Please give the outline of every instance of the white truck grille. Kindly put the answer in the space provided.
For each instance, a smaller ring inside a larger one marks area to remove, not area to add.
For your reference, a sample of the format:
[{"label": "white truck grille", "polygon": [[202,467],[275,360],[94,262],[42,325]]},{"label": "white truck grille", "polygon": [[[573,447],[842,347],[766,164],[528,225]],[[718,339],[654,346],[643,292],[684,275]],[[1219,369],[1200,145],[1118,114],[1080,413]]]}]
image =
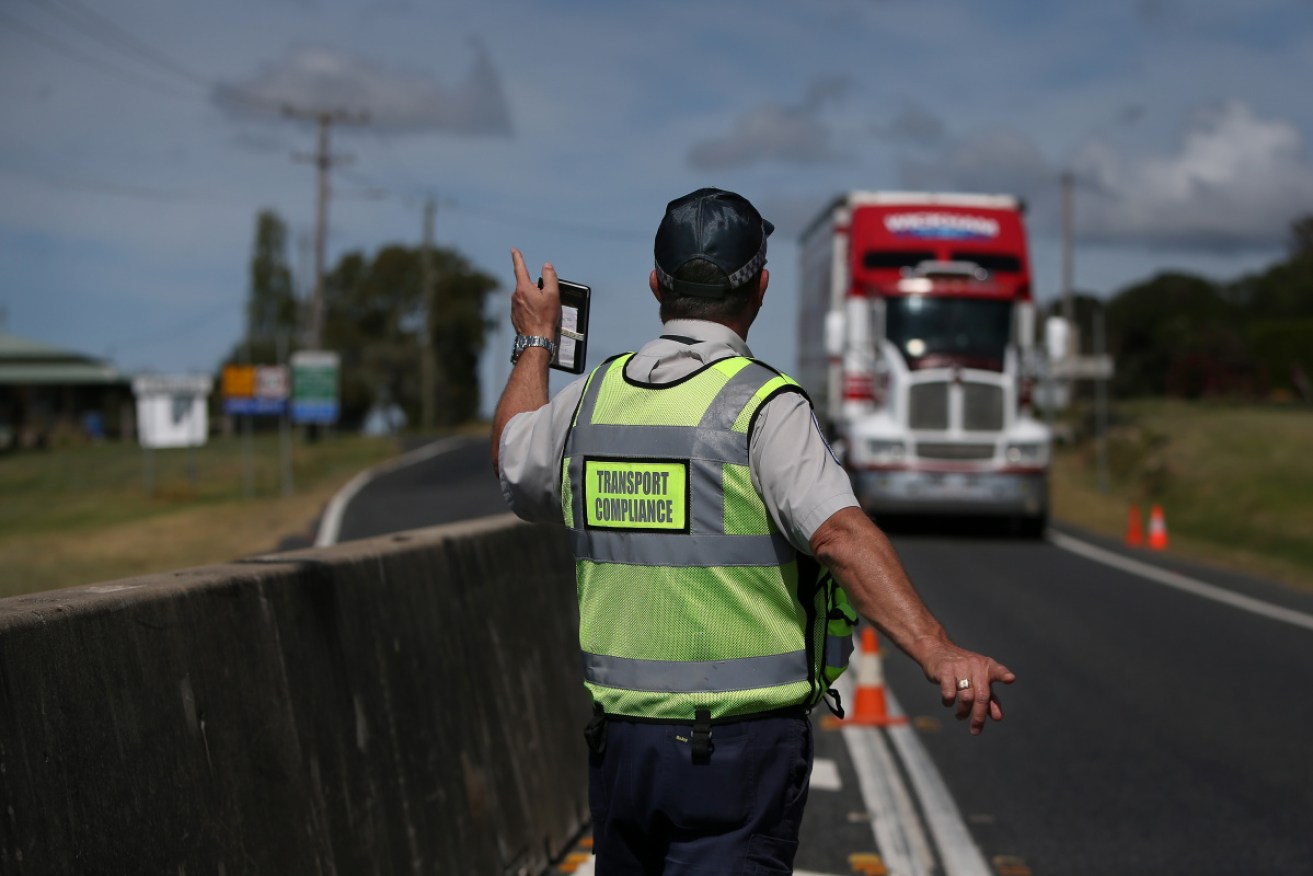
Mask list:
[{"label": "white truck grille", "polygon": [[914,430],[947,430],[949,426],[949,401],[948,394],[949,382],[918,383],[909,387],[909,427]]},{"label": "white truck grille", "polygon": [[960,384],[960,393],[951,392],[952,383],[945,381],[932,381],[912,384],[908,391],[909,414],[908,425],[913,430],[944,431],[956,426],[965,431],[1001,431],[1005,424],[1003,387],[994,384],[965,381]]}]

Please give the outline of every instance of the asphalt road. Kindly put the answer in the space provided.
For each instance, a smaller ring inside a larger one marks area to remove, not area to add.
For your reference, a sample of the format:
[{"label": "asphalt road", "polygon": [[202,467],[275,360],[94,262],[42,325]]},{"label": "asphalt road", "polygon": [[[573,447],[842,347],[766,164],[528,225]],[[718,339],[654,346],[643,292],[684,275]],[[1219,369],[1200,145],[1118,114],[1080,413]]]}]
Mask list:
[{"label": "asphalt road", "polygon": [[[1313,629],[1257,615],[1107,567],[1047,543],[920,536],[897,539],[899,553],[930,606],[962,644],[997,656],[1020,676],[1004,694],[1005,722],[972,739],[945,712],[942,729],[922,737],[987,856],[1017,855],[1037,874],[1313,874],[1313,763],[1308,753],[1313,717]],[[1197,580],[1301,611],[1313,622],[1313,596],[1262,582],[1249,581],[1137,551],[1124,553],[1177,569]],[[888,682],[911,715],[939,715],[945,711],[910,660],[885,660]]]},{"label": "asphalt road", "polygon": [[[1313,594],[1182,564],[1167,554],[1130,551],[1077,532],[1080,539],[1293,612],[1282,620],[1262,616],[1089,559],[1049,541],[1022,541],[960,525],[949,531],[893,532],[894,543],[923,596],[959,643],[999,658],[1020,676],[1003,694],[1006,720],[973,739],[939,703],[937,691],[901,653],[885,651],[882,661],[890,692],[913,720],[914,733],[946,784],[974,841],[993,872],[1018,876],[1056,874],[1313,874],[1313,627]],[[380,475],[360,489],[342,513],[341,540],[504,512],[484,441],[471,439],[429,459]],[[853,873],[852,854],[881,852],[872,832],[872,811],[861,794],[843,734],[817,729],[817,753],[834,785],[813,789],[797,867],[812,873]]]},{"label": "asphalt road", "polygon": [[412,529],[507,513],[492,467],[487,439],[457,438],[443,441],[444,451],[428,459],[381,473],[363,486],[343,508],[338,542]]}]

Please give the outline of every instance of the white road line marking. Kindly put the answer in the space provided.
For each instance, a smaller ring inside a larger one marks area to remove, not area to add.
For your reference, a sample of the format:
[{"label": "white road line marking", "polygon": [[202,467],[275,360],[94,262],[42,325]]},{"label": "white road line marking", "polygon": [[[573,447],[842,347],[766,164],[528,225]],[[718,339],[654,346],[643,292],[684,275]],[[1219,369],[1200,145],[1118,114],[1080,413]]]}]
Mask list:
[{"label": "white road line marking", "polygon": [[320,523],[314,546],[324,547],[336,544],[340,531],[342,520],[347,506],[357,493],[376,477],[398,469],[433,457],[452,449],[453,445],[461,443],[462,439],[458,437],[450,437],[423,446],[400,457],[380,464],[358,474],[332,498]]},{"label": "white road line marking", "polygon": [[1313,631],[1313,616],[1305,613],[1272,604],[1194,579],[1179,573],[1123,556],[1056,531],[1050,530],[1047,538],[1057,547],[1170,587],[1265,617],[1308,629]]},{"label": "white road line marking", "polygon": [[[848,725],[841,727],[841,734],[853,763],[863,804],[869,816],[877,848],[890,873],[900,876],[927,876],[934,872],[934,861],[920,818],[880,731],[876,727]],[[835,682],[842,702],[854,702],[854,673],[848,671]]]},{"label": "white road line marking", "polygon": [[814,761],[809,786],[811,790],[840,791],[843,787],[841,777],[835,761],[823,758],[816,758]]},{"label": "white road line marking", "polygon": [[[946,784],[910,725],[889,727],[888,733],[907,771],[940,855],[945,873],[954,876],[989,876],[992,872],[979,848],[971,837],[960,812]],[[885,690],[889,706],[892,713],[903,714],[891,690]]]},{"label": "white road line marking", "polygon": [[875,727],[845,726],[841,732],[853,762],[862,796],[869,816],[878,850],[890,872],[907,876],[930,876],[934,869],[920,819],[911,803],[910,796],[882,735]]}]

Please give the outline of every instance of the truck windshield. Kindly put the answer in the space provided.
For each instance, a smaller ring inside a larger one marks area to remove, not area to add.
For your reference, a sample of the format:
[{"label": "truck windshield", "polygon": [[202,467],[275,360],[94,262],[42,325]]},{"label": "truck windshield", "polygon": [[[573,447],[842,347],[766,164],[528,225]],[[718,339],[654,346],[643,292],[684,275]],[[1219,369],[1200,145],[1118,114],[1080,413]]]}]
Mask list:
[{"label": "truck windshield", "polygon": [[886,299],[886,332],[888,338],[903,354],[912,368],[939,367],[952,364],[1001,370],[1010,336],[1012,305],[1010,301],[912,296]]}]

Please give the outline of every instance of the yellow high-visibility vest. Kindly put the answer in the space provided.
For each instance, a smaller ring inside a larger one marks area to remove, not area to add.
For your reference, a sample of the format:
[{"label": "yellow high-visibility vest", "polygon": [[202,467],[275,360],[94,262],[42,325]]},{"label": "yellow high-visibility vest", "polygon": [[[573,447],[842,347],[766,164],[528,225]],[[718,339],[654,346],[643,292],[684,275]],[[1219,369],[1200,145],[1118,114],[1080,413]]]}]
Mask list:
[{"label": "yellow high-visibility vest", "polygon": [[749,467],[749,437],[756,413],[779,392],[803,392],[791,378],[745,356],[722,359],[670,384],[645,384],[624,375],[630,353],[605,362],[591,373],[569,433],[562,462],[562,510],[575,553],[586,686],[608,715],[692,721],[697,710],[707,709],[713,721],[815,704],[826,688],[827,591],[817,586],[814,565],[799,584],[799,555],[778,529],[753,485]]}]

